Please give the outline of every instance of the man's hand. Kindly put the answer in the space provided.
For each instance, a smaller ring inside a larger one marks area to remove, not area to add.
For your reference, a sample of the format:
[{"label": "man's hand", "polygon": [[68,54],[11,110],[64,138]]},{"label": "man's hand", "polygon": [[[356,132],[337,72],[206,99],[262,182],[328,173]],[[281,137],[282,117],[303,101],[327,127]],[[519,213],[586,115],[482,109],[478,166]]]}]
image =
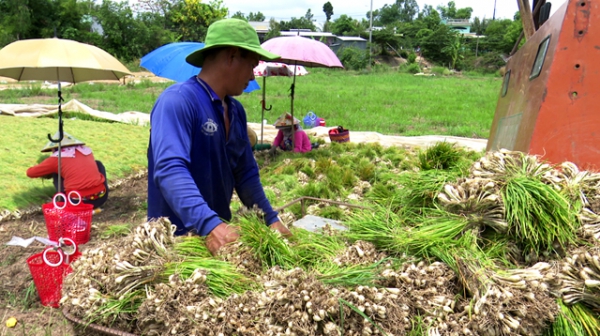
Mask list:
[{"label": "man's hand", "polygon": [[236,241],[239,237],[239,233],[231,226],[225,223],[222,223],[217,226],[207,235],[206,239],[206,243],[207,247],[212,254],[215,255],[221,247],[229,243]]},{"label": "man's hand", "polygon": [[279,221],[272,223],[270,226],[271,229],[279,231],[284,237],[291,237],[292,235],[292,234],[288,228],[283,225],[280,221]]}]

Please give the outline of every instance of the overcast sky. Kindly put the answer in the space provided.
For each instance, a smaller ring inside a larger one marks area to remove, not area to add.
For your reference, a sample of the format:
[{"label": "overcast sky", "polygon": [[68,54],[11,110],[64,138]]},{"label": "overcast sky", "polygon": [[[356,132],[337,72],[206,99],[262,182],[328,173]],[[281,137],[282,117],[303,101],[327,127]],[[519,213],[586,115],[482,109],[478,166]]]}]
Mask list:
[{"label": "overcast sky", "polygon": [[[318,22],[325,22],[325,15],[322,9],[327,0],[224,0],[225,5],[229,8],[230,14],[240,11],[246,15],[250,12],[262,12],[268,20],[272,17],[278,20],[288,20],[292,17],[299,17],[303,16],[309,8]],[[334,14],[333,19],[337,18],[340,14],[345,14],[357,19],[366,18],[366,13],[370,10],[371,0],[329,0],[333,6]],[[492,18],[494,10],[494,0],[454,0],[457,8],[469,7],[473,8],[473,13],[472,17],[481,17]],[[518,10],[517,0],[496,0],[496,18],[512,18]],[[431,5],[435,8],[439,5],[446,5],[449,0],[416,0],[421,9],[424,5]],[[373,0],[373,9],[377,9],[382,7],[386,4],[391,4],[396,1],[390,0]],[[557,9],[564,4],[566,0],[549,0],[552,4],[552,14]]]}]

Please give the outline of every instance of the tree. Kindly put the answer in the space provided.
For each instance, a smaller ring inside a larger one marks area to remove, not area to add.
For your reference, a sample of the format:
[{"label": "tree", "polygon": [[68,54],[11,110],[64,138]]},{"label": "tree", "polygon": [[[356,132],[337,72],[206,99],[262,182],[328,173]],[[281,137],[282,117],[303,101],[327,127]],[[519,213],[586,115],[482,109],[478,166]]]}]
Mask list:
[{"label": "tree", "polygon": [[441,23],[441,16],[439,12],[430,5],[426,5],[423,9],[419,14],[417,20],[421,23],[428,29],[435,30]]},{"label": "tree", "polygon": [[[417,14],[419,13],[419,8],[416,0],[397,0],[392,4],[386,4],[381,8],[373,11],[373,16],[374,24],[386,26],[391,25],[395,25],[401,22],[412,22]],[[366,17],[370,18],[371,13],[368,11]]]},{"label": "tree", "polygon": [[323,12],[325,13],[326,17],[326,22],[329,22],[331,18],[334,13],[332,4],[328,1],[323,6]]},{"label": "tree", "polygon": [[62,38],[72,39],[79,41],[83,41],[85,31],[90,29],[91,23],[87,24],[83,22],[83,14],[82,9],[76,0],[62,0],[59,2],[58,15],[58,19],[55,24],[58,36]]},{"label": "tree", "polygon": [[388,47],[397,48],[399,45],[399,40],[392,28],[386,28],[381,30],[373,31],[372,34],[373,43],[379,46],[379,53],[386,56]]},{"label": "tree", "polygon": [[476,33],[476,35],[483,35],[489,24],[490,19],[486,19],[480,20],[479,17],[475,17],[472,22],[471,25],[471,31]]},{"label": "tree", "polygon": [[473,11],[472,7],[468,7],[457,9],[454,1],[449,1],[447,6],[438,6],[437,8],[440,14],[443,19],[470,19]]},{"label": "tree", "polygon": [[[312,21],[308,20],[306,16],[299,18],[292,17],[290,21],[280,21],[279,26],[282,31],[294,29],[308,29],[311,31],[316,31],[316,27]],[[306,13],[309,14],[311,13]]]},{"label": "tree", "polygon": [[456,36],[457,32],[453,30],[447,25],[441,24],[434,30],[424,29],[417,34],[420,44],[422,56],[429,60],[437,63],[446,64],[451,63],[451,59],[446,52],[441,51],[451,43]]},{"label": "tree", "polygon": [[265,40],[267,40],[271,38],[280,36],[280,26],[278,22],[273,18],[271,18],[269,22],[269,30],[265,37]]},{"label": "tree", "polygon": [[266,18],[265,18],[264,14],[259,11],[256,13],[250,12],[246,19],[249,21],[256,21],[261,22],[265,21]]},{"label": "tree", "polygon": [[313,18],[314,16],[311,11],[311,9],[308,9],[305,15],[304,16],[305,19],[311,22],[313,22]]},{"label": "tree", "polygon": [[[512,21],[503,37],[504,45],[508,47],[509,46],[511,47],[510,50],[506,47],[505,52],[509,53],[512,49],[517,41],[519,36],[522,32],[523,28],[522,22],[519,13],[519,16],[515,15],[515,19],[516,20]],[[525,42],[525,38],[521,40],[521,46]]]},{"label": "tree", "polygon": [[101,41],[100,47],[108,52],[125,60],[131,60],[141,57],[141,53],[137,50],[134,42],[139,33],[139,28],[130,7],[125,3],[119,3],[108,0],[103,0],[102,4],[98,6],[94,14],[97,18],[104,31]]},{"label": "tree", "polygon": [[362,32],[364,32],[365,28],[361,23],[345,14],[344,14],[332,22],[331,28],[331,32],[335,35],[344,36],[354,35],[354,36],[358,35]]},{"label": "tree", "polygon": [[207,29],[210,24],[225,17],[227,13],[227,8],[223,7],[223,2],[220,0],[213,0],[207,4],[203,3],[199,0],[184,0],[173,8],[173,21],[177,29],[178,33],[183,41],[203,41],[206,35]]},{"label": "tree", "polygon": [[454,1],[449,1],[447,7],[445,6],[438,6],[437,9],[441,15],[442,19],[451,19],[455,17],[457,9]]},{"label": "tree", "polygon": [[450,58],[451,62],[451,69],[456,69],[456,65],[458,61],[464,59],[463,51],[460,34],[454,33],[448,44],[441,51],[446,54]]},{"label": "tree", "polygon": [[509,53],[512,49],[516,40],[516,37],[514,40],[510,39],[504,39],[511,26],[513,21],[506,19],[504,20],[494,20],[490,21],[484,33],[486,37],[480,44],[480,50],[485,51],[494,51],[504,53]]},{"label": "tree", "polygon": [[400,13],[400,22],[412,22],[417,14],[419,13],[419,7],[416,0],[396,0],[396,5],[398,6]]},{"label": "tree", "polygon": [[182,0],[138,0],[134,5],[134,10],[141,12],[149,12],[155,14],[161,15],[163,17],[167,16],[174,5],[178,4]]},{"label": "tree", "polygon": [[471,7],[464,7],[466,8],[461,8],[457,10],[454,18],[457,19],[464,19],[469,20],[471,17],[473,10]]},{"label": "tree", "polygon": [[245,15],[240,11],[238,11],[234,13],[231,17],[232,18],[240,19],[242,20],[246,20],[247,22],[247,19]]},{"label": "tree", "polygon": [[30,10],[28,6],[29,2],[27,0],[23,1],[15,0],[5,0],[0,2],[0,25],[3,29],[0,37],[7,41],[0,46],[3,46],[15,40],[26,38],[31,28],[31,17]]},{"label": "tree", "polygon": [[401,17],[401,13],[397,4],[390,5],[386,4],[376,13],[374,12],[375,15],[374,18],[376,17],[379,24],[384,26],[392,24],[399,21]]}]

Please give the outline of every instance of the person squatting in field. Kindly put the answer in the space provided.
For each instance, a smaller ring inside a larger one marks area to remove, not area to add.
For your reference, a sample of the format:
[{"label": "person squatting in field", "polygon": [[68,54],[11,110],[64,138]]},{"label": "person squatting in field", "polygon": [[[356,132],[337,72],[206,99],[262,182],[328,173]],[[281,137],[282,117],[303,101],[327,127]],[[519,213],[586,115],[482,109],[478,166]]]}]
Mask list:
[{"label": "person squatting in field", "polygon": [[[289,151],[293,150],[295,152],[304,153],[312,150],[312,146],[310,140],[306,132],[299,127],[300,120],[294,117],[292,122],[292,117],[290,113],[283,113],[276,121],[274,125],[278,130],[278,132],[271,148],[271,153],[275,152],[278,148],[282,150]],[[293,145],[292,137],[295,137],[295,144]]]},{"label": "person squatting in field", "polygon": [[[56,190],[68,194],[72,191],[76,191],[81,195],[83,203],[91,204],[96,208],[100,207],[107,201],[109,191],[105,168],[101,161],[96,161],[91,149],[84,145],[86,144],[65,132],[61,142],[60,163],[60,189],[59,186],[59,177],[58,173],[59,161],[58,143],[49,141],[40,152],[52,152],[51,156],[46,158],[39,164],[29,168],[26,173],[29,178],[52,178]],[[54,135],[54,139],[59,139],[59,131]]]}]

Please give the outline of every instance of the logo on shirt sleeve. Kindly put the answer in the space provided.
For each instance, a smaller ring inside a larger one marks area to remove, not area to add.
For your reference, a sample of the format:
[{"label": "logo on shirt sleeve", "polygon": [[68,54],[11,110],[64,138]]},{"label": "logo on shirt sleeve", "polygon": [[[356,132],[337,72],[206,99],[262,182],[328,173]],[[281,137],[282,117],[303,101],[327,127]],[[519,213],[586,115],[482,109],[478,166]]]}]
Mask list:
[{"label": "logo on shirt sleeve", "polygon": [[209,136],[213,136],[215,132],[219,131],[218,130],[218,126],[213,120],[209,118],[202,126],[202,131],[205,135]]}]

